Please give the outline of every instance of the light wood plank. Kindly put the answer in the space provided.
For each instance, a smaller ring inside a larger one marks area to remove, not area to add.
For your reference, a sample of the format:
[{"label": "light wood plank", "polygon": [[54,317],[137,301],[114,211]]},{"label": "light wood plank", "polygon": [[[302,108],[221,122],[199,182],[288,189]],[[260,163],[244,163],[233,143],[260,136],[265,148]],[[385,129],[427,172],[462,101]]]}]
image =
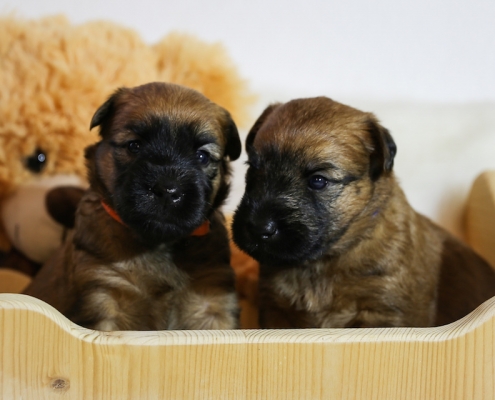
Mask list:
[{"label": "light wood plank", "polygon": [[451,325],[433,328],[266,330],[129,332],[104,333],[85,329],[73,324],[51,307],[36,299],[21,295],[1,294],[0,299],[1,399],[158,399],[298,399],[490,399],[495,397],[495,298],[488,301],[467,317]]}]

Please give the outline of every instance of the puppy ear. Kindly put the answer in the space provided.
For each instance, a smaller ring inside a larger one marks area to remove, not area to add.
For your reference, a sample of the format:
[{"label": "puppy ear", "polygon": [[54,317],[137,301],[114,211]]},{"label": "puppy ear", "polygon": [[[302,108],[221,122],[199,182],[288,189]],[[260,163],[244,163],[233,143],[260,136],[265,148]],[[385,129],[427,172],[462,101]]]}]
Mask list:
[{"label": "puppy ear", "polygon": [[226,126],[224,129],[224,134],[226,138],[226,155],[228,155],[231,161],[235,160],[239,158],[242,150],[242,146],[239,135],[237,127],[235,123],[228,112],[228,117]]},{"label": "puppy ear", "polygon": [[56,221],[65,227],[70,229],[74,228],[77,206],[85,191],[81,187],[71,186],[61,186],[51,189],[47,194],[45,200],[45,205],[49,215]]},{"label": "puppy ear", "polygon": [[253,126],[250,130],[247,136],[246,141],[246,150],[249,150],[251,148],[254,141],[256,135],[261,126],[262,126],[270,114],[277,108],[281,105],[280,103],[276,103],[268,106],[262,113],[255,122]]},{"label": "puppy ear", "polygon": [[384,172],[388,172],[393,169],[394,159],[397,151],[397,147],[392,137],[387,129],[382,126],[375,120],[371,119],[368,123],[368,131],[369,131],[373,142],[374,148],[370,156],[370,176],[373,181],[377,180]]},{"label": "puppy ear", "polygon": [[96,111],[92,118],[90,125],[90,130],[97,126],[101,125],[112,116],[115,110],[115,101],[125,90],[124,88],[120,88],[112,94]]}]

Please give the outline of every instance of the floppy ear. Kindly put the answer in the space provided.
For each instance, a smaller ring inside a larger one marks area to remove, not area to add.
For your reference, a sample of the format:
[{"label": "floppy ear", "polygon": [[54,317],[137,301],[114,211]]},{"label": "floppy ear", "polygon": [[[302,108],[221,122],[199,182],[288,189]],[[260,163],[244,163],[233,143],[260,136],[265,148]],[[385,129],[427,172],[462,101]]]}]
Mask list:
[{"label": "floppy ear", "polygon": [[249,151],[249,150],[252,146],[255,137],[257,133],[260,128],[264,123],[270,114],[277,108],[281,105],[280,103],[276,103],[268,106],[262,113],[255,122],[253,126],[250,130],[247,136],[246,141],[246,150]]},{"label": "floppy ear", "polygon": [[227,111],[227,122],[224,128],[224,134],[226,138],[226,155],[228,155],[231,161],[235,160],[239,158],[242,150],[242,146],[239,135],[237,127],[235,123]]},{"label": "floppy ear", "polygon": [[76,210],[79,202],[83,195],[85,190],[80,187],[72,186],[61,186],[51,189],[47,194],[45,200],[45,205],[48,212],[51,217],[65,227],[70,229],[74,228],[75,224]]},{"label": "floppy ear", "polygon": [[384,172],[388,172],[393,169],[394,159],[397,151],[397,147],[392,137],[387,129],[382,126],[375,120],[371,119],[368,123],[368,128],[373,142],[374,148],[370,155],[370,176],[373,181],[377,180]]},{"label": "floppy ear", "polygon": [[92,118],[90,125],[90,130],[97,126],[103,125],[113,114],[115,110],[115,100],[127,89],[120,88],[110,96],[107,101],[102,104],[96,111]]}]

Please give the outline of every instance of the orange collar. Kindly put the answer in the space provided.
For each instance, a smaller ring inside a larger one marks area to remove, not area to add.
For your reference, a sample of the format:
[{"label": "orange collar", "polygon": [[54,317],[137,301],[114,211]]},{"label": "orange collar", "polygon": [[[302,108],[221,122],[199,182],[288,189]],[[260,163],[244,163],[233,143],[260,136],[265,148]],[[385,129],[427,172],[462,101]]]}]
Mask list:
[{"label": "orange collar", "polygon": [[191,236],[203,236],[209,233],[210,229],[210,222],[207,218],[204,222],[191,233]]},{"label": "orange collar", "polygon": [[[203,236],[209,233],[210,229],[210,222],[207,218],[202,224],[191,233],[191,236]],[[101,200],[101,202],[102,206],[107,213],[116,221],[125,226],[127,226],[122,220],[115,210],[106,203],[105,201]]]},{"label": "orange collar", "polygon": [[105,201],[101,200],[101,204],[106,212],[116,221],[125,226],[127,226],[122,220],[115,210],[106,203]]}]

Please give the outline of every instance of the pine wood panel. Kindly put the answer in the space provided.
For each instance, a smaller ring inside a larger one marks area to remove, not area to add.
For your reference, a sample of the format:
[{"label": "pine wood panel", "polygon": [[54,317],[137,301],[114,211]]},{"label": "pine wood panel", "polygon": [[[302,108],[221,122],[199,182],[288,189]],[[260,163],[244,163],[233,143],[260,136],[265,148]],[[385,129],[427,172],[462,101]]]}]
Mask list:
[{"label": "pine wood panel", "polygon": [[464,319],[445,327],[431,328],[268,330],[129,332],[104,333],[85,329],[73,324],[48,305],[36,299],[21,295],[1,294],[0,299],[0,398],[5,399],[258,399],[282,400],[295,399],[436,399],[493,399],[495,394],[495,298],[488,301]]}]

